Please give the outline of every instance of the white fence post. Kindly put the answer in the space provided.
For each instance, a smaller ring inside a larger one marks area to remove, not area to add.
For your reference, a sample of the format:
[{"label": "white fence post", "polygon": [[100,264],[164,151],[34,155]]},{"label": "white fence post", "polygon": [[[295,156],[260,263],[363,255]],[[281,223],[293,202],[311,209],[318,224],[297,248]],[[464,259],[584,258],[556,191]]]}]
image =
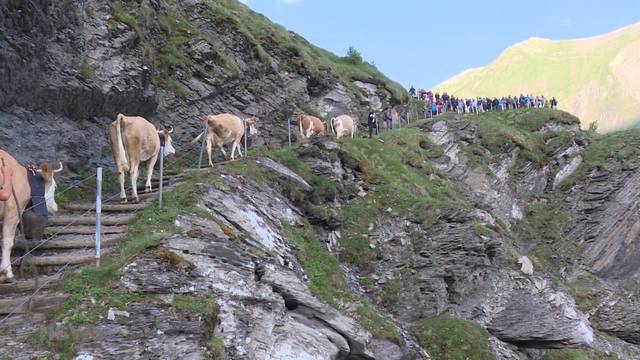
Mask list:
[{"label": "white fence post", "polygon": [[163,198],[163,176],[164,156],[164,146],[160,146],[160,156],[159,177],[159,208],[162,208]]},{"label": "white fence post", "polygon": [[247,131],[247,119],[245,118],[243,118],[244,128],[244,148],[245,152],[244,154],[245,160],[248,156],[248,148],[247,144],[248,138],[247,140],[249,133],[250,135],[250,131]]},{"label": "white fence post", "polygon": [[207,133],[208,131],[208,126],[206,125],[204,130],[202,140],[200,152],[199,154],[198,167],[200,170],[202,162],[204,150],[206,139],[208,135]]},{"label": "white fence post", "polygon": [[102,168],[97,166],[96,173],[96,206],[95,210],[96,214],[96,219],[95,242],[95,250],[96,266],[100,266],[101,248],[101,220],[102,198]]},{"label": "white fence post", "polygon": [[291,147],[291,123],[290,118],[287,119],[288,123],[288,146]]}]

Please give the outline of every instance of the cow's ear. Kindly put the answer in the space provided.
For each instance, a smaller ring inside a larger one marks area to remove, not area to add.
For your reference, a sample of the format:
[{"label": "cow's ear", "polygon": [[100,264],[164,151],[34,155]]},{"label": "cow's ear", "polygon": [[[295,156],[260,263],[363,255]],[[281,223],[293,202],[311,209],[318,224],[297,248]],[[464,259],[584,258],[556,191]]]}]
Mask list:
[{"label": "cow's ear", "polygon": [[47,163],[41,163],[39,167],[39,172],[41,176],[44,180],[46,182],[50,182],[53,178],[53,169],[51,165]]}]

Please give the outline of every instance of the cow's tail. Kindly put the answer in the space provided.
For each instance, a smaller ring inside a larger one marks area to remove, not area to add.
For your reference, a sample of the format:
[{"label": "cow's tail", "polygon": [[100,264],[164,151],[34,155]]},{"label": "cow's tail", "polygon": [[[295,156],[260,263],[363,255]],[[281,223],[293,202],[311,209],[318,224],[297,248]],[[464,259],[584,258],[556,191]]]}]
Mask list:
[{"label": "cow's tail", "polygon": [[338,136],[338,134],[336,134],[336,131],[333,127],[333,120],[336,118],[333,118],[329,119],[329,125],[331,128],[331,134],[336,135],[334,136]]},{"label": "cow's tail", "polygon": [[123,141],[122,132],[122,121],[124,118],[124,114],[118,113],[116,120],[116,139],[117,153],[116,160],[118,169],[124,171],[128,171],[129,167],[126,156],[125,149]]},{"label": "cow's tail", "polygon": [[297,119],[299,124],[300,134],[301,134],[301,138],[305,138],[305,136],[302,123],[302,118],[300,115]]},{"label": "cow's tail", "polygon": [[205,117],[204,122],[204,126],[205,128],[203,132],[202,132],[195,138],[191,141],[191,145],[194,145],[199,142],[202,137],[203,136],[207,133],[208,129],[208,117]]},{"label": "cow's tail", "polygon": [[199,142],[200,138],[201,139],[205,132],[204,131],[202,132],[195,138],[191,141],[191,145],[194,145]]}]

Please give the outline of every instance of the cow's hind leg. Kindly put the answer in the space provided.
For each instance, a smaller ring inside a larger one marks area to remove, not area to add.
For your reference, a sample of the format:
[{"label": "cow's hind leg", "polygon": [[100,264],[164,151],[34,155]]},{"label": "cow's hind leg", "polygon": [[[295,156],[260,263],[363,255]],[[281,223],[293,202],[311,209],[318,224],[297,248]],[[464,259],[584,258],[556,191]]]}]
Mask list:
[{"label": "cow's hind leg", "polygon": [[228,156],[225,150],[224,151],[224,147],[225,146],[221,145],[219,147],[224,156],[225,159],[229,158],[228,157]]},{"label": "cow's hind leg", "polygon": [[241,158],[244,157],[244,156],[241,149],[242,149],[242,144],[241,146],[238,142],[238,144],[236,144],[237,149]]},{"label": "cow's hind leg", "polygon": [[118,174],[118,177],[121,189],[120,194],[120,203],[124,204],[127,203],[127,197],[126,195],[124,183],[125,183],[125,172],[123,171]]},{"label": "cow's hind leg", "polygon": [[156,155],[148,160],[147,165],[147,177],[145,185],[145,193],[149,193],[152,192],[152,187],[151,180],[155,164],[159,155]]},{"label": "cow's hind leg", "polygon": [[213,167],[212,156],[212,149],[213,135],[208,135],[206,143],[208,158],[209,164],[212,168]]},{"label": "cow's hind leg", "polygon": [[[10,216],[6,214],[3,222],[2,235],[2,259],[0,265],[0,275],[4,274],[3,282],[13,282],[14,278],[11,267],[11,252],[14,242],[14,237],[18,223],[17,210],[16,211],[16,215]],[[5,207],[5,211],[9,211],[8,206]]]},{"label": "cow's hind leg", "polygon": [[137,191],[137,181],[139,173],[138,164],[134,165],[136,166],[133,166],[130,172],[131,183],[132,189],[132,197],[134,202],[137,203],[139,202],[139,197]]}]

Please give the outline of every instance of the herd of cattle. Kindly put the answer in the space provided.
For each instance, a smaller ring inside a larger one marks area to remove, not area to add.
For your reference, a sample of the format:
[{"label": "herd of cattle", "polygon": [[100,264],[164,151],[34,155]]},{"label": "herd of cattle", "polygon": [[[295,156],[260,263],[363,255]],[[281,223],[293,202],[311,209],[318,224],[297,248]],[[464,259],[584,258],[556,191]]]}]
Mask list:
[{"label": "herd of cattle", "polygon": [[[0,148],[0,219],[2,223],[2,260],[0,264],[0,282],[13,282],[14,278],[11,266],[11,253],[17,228],[26,209],[37,204],[32,203],[38,198],[32,193],[29,176],[39,176],[44,184],[44,200],[48,212],[52,214],[57,211],[55,196],[56,183],[53,175],[63,170],[62,162],[56,170],[51,165],[44,163],[38,169],[34,166],[23,166],[12,156]],[[118,114],[112,123],[109,132],[113,156],[116,165],[120,186],[120,202],[127,203],[127,196],[125,190],[125,172],[129,172],[133,202],[138,202],[137,183],[140,163],[146,162],[147,172],[145,192],[152,192],[151,177],[163,143],[165,156],[175,154],[171,136],[173,128],[165,127],[160,131],[151,123],[142,117]],[[205,137],[209,163],[213,167],[211,156],[212,147],[217,146],[226,157],[223,145],[232,144],[231,159],[235,159],[235,150],[243,157],[240,143],[243,137],[257,134],[257,117],[242,119],[232,114],[220,114],[206,117],[204,121],[205,130],[192,141],[193,145]],[[325,125],[318,117],[299,113],[296,117],[302,139],[325,134]],[[329,123],[332,134],[338,139],[344,136],[355,137],[357,130],[354,120],[345,114],[331,119]]]}]

